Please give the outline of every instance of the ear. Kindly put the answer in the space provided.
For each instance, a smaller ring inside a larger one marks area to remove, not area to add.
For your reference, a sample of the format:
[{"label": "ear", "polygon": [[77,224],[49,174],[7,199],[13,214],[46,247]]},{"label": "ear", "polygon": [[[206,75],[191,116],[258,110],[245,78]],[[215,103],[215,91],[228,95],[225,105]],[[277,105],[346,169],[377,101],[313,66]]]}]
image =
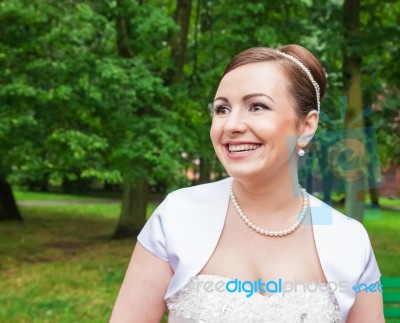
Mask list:
[{"label": "ear", "polygon": [[316,131],[318,126],[319,116],[318,112],[315,110],[311,110],[305,118],[300,121],[299,130],[298,135],[299,133],[299,137],[297,143],[297,144],[299,148],[303,148],[308,145],[311,140],[313,137]]}]

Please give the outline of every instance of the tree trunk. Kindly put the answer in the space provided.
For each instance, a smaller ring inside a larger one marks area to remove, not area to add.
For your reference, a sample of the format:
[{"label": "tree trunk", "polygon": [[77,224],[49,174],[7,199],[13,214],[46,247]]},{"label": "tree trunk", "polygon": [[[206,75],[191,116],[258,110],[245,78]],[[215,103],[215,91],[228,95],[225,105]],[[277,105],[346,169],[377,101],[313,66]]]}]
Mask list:
[{"label": "tree trunk", "polygon": [[129,18],[131,17],[127,16],[126,9],[127,3],[123,0],[117,0],[117,8],[116,10],[117,14],[115,18],[116,37],[117,47],[118,52],[119,56],[126,58],[132,58],[134,54],[133,49],[131,45],[132,41],[132,31],[129,25]]},{"label": "tree trunk", "polygon": [[323,189],[323,201],[327,204],[332,206],[332,173],[328,170],[326,171],[324,171],[323,178],[322,177],[323,186],[322,191]]},{"label": "tree trunk", "polygon": [[21,221],[23,220],[18,208],[14,197],[12,191],[11,187],[6,181],[2,180],[0,182],[0,221]]},{"label": "tree trunk", "polygon": [[[122,209],[118,225],[113,238],[123,238],[135,236],[140,232],[146,221],[146,214],[149,192],[149,185],[147,179],[144,177],[133,183],[129,181],[124,185],[123,192]],[[166,84],[171,85],[178,83],[181,77],[185,60],[187,44],[187,38],[191,13],[191,0],[177,0],[177,5],[174,17],[175,21],[180,28],[179,31],[171,35],[170,43],[171,43],[171,67],[166,76]],[[117,39],[118,54],[122,57],[129,59],[136,55],[132,46],[133,40],[133,31],[129,23],[132,18],[126,11],[127,6],[129,6],[129,2],[125,0],[117,0],[117,14],[115,20]]]},{"label": "tree trunk", "polygon": [[306,190],[311,194],[313,194],[313,179],[312,172],[311,168],[308,168],[307,170],[305,186]]},{"label": "tree trunk", "polygon": [[199,184],[203,184],[208,183],[210,182],[212,167],[212,162],[206,158],[202,157],[201,156],[200,160],[199,178],[197,183]]},{"label": "tree trunk", "polygon": [[[368,185],[371,202],[371,206],[374,207],[379,207],[379,193],[378,186],[375,169],[370,169],[372,170],[368,172]],[[371,154],[373,154],[373,152],[377,153],[377,148],[375,142],[371,142],[369,139],[367,146],[367,151]],[[369,117],[365,119],[365,125],[368,127],[367,130],[372,128],[373,124],[370,117]],[[370,134],[369,136],[368,130],[365,135],[366,135],[366,137],[370,139]]]},{"label": "tree trunk", "polygon": [[329,168],[328,161],[328,149],[330,145],[326,142],[323,142],[320,147],[320,151],[318,155],[317,155],[321,171],[322,178],[322,182],[323,200],[326,204],[331,205],[332,205],[332,172]]},{"label": "tree trunk", "polygon": [[[114,239],[118,239],[134,237],[140,232],[146,221],[146,214],[149,191],[149,186],[146,178],[141,178],[133,184],[130,180],[126,180],[123,186],[123,194],[120,217],[116,230],[113,236]],[[132,46],[133,31],[129,23],[131,18],[128,9],[130,3],[125,0],[117,0],[117,4],[115,21],[117,49],[119,56],[128,59],[133,58],[134,54],[134,50]]]},{"label": "tree trunk", "polygon": [[176,9],[174,15],[174,19],[175,23],[179,26],[179,30],[171,35],[170,39],[171,53],[171,66],[167,72],[166,83],[170,85],[179,83],[181,78],[186,55],[187,43],[190,19],[191,15],[192,0],[177,0],[177,4]]},{"label": "tree trunk", "polygon": [[346,187],[346,197],[345,201],[346,211],[347,215],[361,222],[362,222],[364,218],[365,204],[365,178],[361,176],[361,179],[356,181],[348,181]]},{"label": "tree trunk", "polygon": [[[343,63],[344,91],[348,97],[348,101],[345,119],[346,120],[347,138],[352,138],[356,141],[345,140],[347,151],[354,152],[355,148],[353,144],[355,141],[364,142],[363,119],[351,125],[359,129],[349,129],[350,124],[356,117],[362,113],[362,99],[361,76],[361,70],[362,58],[358,48],[360,40],[360,0],[345,0],[343,8],[344,12],[344,34]],[[346,209],[347,215],[361,221],[363,220],[365,199],[366,178],[361,174],[356,174],[362,170],[352,169],[352,172],[347,172],[352,175],[346,179]]]},{"label": "tree trunk", "polygon": [[118,225],[113,237],[116,239],[129,238],[136,237],[146,222],[146,215],[149,193],[149,185],[146,178],[144,177],[134,183],[127,183],[124,185],[121,212]]},{"label": "tree trunk", "polygon": [[379,191],[375,186],[374,188],[370,188],[370,192],[371,204],[372,207],[379,207]]}]

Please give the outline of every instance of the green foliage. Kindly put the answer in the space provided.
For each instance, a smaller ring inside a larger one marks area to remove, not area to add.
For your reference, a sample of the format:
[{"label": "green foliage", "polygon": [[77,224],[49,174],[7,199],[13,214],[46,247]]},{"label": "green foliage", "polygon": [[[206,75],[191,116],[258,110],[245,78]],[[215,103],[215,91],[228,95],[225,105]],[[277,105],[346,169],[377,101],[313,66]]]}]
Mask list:
[{"label": "green foliage", "polygon": [[1,118],[0,127],[0,151],[2,155],[1,168],[14,181],[47,179],[53,184],[59,184],[65,179],[72,181],[80,178],[93,177],[112,183],[122,182],[122,178],[128,176],[133,180],[143,175],[149,176],[151,180],[179,176],[181,167],[178,159],[180,148],[176,139],[179,134],[178,129],[173,123],[172,113],[164,108],[163,104],[168,96],[168,92],[159,76],[159,71],[151,72],[163,61],[157,59],[159,52],[166,57],[166,49],[160,46],[173,25],[171,18],[153,4],[141,6],[137,3],[130,3],[130,11],[135,13],[131,19],[132,27],[137,33],[135,40],[135,50],[139,53],[131,58],[120,57],[117,53],[115,22],[113,14],[104,15],[101,11],[113,10],[113,5],[97,8],[89,2],[71,2],[62,6],[56,1],[9,1],[1,7],[2,29],[0,62],[6,72],[0,78],[2,103],[0,109]]},{"label": "green foliage", "polygon": [[[183,171],[194,166],[193,161],[199,158],[218,174],[222,172],[216,162],[209,138],[210,117],[208,109],[225,66],[232,56],[245,48],[257,46],[275,47],[289,43],[299,43],[311,50],[322,62],[328,74],[328,90],[321,109],[333,120],[340,119],[339,96],[342,92],[343,18],[342,1],[313,1],[256,2],[226,0],[193,2],[186,60],[180,84],[166,84],[167,74],[171,67],[171,35],[179,29],[172,20],[176,1],[74,1],[62,2],[51,0],[8,0],[2,2],[0,8],[0,66],[3,72],[0,76],[0,177],[9,177],[13,182],[42,179],[57,184],[65,180],[96,178],[104,182],[121,183],[125,177],[132,181],[146,175],[152,183],[163,182],[171,187],[184,182]],[[345,50],[363,54],[364,92],[365,105],[381,106],[385,111],[371,121],[373,127],[384,130],[384,125],[395,125],[398,101],[399,61],[398,3],[380,3],[370,0],[362,4],[361,26],[362,38]],[[380,156],[385,165],[399,160],[394,154],[398,139],[397,131],[379,131]],[[334,130],[333,124],[321,120],[320,127],[324,130]],[[181,158],[183,152],[187,157]]]},{"label": "green foliage", "polygon": [[399,113],[400,89],[396,88],[392,88],[383,92],[382,96],[375,106],[376,111],[375,116],[374,124],[377,130],[377,135],[379,144],[380,161],[384,167],[393,164],[400,164],[400,152],[398,148],[400,145],[400,136]]}]

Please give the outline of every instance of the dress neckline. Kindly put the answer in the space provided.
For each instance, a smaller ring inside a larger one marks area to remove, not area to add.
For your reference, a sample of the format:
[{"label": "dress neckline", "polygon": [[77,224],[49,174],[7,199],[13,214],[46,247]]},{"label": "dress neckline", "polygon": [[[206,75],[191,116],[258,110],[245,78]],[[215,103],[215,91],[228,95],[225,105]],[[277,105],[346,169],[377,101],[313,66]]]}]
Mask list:
[{"label": "dress neckline", "polygon": [[[320,248],[321,234],[318,230],[321,225],[332,225],[332,217],[326,218],[318,219],[313,209],[317,209],[323,207],[323,202],[316,198],[312,195],[310,193],[306,192],[309,202],[310,223],[302,223],[302,225],[311,225],[311,230],[316,251],[318,256],[318,260],[325,279],[329,282],[328,274],[326,273],[324,264],[327,259],[322,259],[324,255],[321,254]],[[232,177],[228,177],[220,182],[225,184],[224,191],[224,200],[221,204],[224,214],[219,225],[218,234],[218,238],[213,247],[209,256],[207,260],[195,274],[195,276],[204,275],[200,273],[214,253],[219,241],[226,223],[230,201],[229,183],[234,180]]]}]

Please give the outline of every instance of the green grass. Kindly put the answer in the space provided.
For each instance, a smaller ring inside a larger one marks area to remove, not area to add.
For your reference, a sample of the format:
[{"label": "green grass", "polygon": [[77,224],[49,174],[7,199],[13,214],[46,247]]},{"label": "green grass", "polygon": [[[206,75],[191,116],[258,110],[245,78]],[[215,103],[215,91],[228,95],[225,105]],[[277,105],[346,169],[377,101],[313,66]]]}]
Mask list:
[{"label": "green grass", "polygon": [[[0,322],[107,322],[120,287],[135,243],[134,238],[117,241],[109,240],[117,223],[120,208],[119,204],[85,204],[78,205],[21,205],[21,211],[25,219],[24,223],[0,223]],[[370,216],[371,220],[366,220],[364,224],[368,231],[383,276],[400,276],[400,211],[383,209],[378,217]],[[21,199],[30,200],[35,199],[46,200],[47,194],[37,193],[18,193]],[[153,203],[148,210],[149,215],[154,209]],[[70,195],[60,198],[68,201]],[[59,201],[60,195],[56,194]]]},{"label": "green grass", "polygon": [[[84,205],[42,206],[20,206],[24,219],[24,223],[0,223],[0,322],[107,322],[120,287],[135,243],[134,238],[116,241],[109,239],[116,227],[119,211],[119,205],[82,204]],[[149,206],[149,213],[154,210],[155,204]]]},{"label": "green grass", "polygon": [[380,201],[381,205],[385,207],[400,208],[400,199],[394,199],[384,198],[380,198]]},{"label": "green grass", "polygon": [[18,201],[33,200],[39,201],[42,200],[46,200],[55,201],[53,200],[61,201],[84,200],[92,200],[98,198],[108,198],[118,200],[118,195],[111,193],[113,194],[105,193],[107,194],[96,193],[80,195],[76,194],[49,193],[38,192],[34,192],[18,190],[13,191],[15,197]]},{"label": "green grass", "polygon": [[380,218],[375,220],[365,220],[364,224],[369,234],[374,251],[376,257],[382,274],[384,276],[400,276],[400,211],[381,210]]}]

